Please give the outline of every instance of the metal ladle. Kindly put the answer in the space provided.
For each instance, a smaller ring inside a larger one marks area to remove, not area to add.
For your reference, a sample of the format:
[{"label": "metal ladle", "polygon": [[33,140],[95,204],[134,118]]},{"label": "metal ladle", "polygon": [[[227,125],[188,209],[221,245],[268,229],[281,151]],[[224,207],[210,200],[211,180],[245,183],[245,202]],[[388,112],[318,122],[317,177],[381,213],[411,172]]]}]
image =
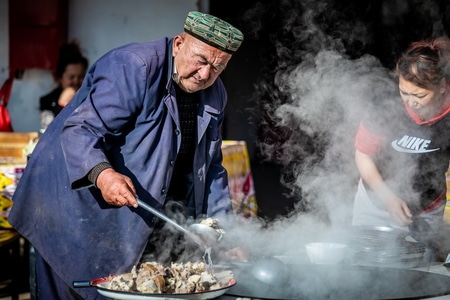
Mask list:
[{"label": "metal ladle", "polygon": [[285,264],[280,260],[274,257],[267,256],[269,257],[264,257],[256,261],[251,268],[251,272],[254,277],[258,280],[266,284],[279,286],[286,282],[288,277],[288,270]]},{"label": "metal ladle", "polygon": [[167,216],[149,205],[141,200],[137,199],[139,206],[161,219],[169,223],[173,226],[179,231],[192,239],[197,244],[205,249],[211,248],[219,242],[221,235],[214,229],[206,225],[197,223],[189,226],[189,230],[183,227]]}]

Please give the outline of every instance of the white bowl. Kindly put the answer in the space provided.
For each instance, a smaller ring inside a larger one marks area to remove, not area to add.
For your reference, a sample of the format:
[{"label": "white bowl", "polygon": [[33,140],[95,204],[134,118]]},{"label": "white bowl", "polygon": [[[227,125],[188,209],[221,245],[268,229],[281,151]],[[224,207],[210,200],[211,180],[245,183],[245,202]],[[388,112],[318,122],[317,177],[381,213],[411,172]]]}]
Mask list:
[{"label": "white bowl", "polygon": [[347,253],[347,244],[336,243],[316,242],[314,243],[308,243],[305,245],[306,251],[311,263],[318,264],[336,264],[342,261],[346,257]]}]

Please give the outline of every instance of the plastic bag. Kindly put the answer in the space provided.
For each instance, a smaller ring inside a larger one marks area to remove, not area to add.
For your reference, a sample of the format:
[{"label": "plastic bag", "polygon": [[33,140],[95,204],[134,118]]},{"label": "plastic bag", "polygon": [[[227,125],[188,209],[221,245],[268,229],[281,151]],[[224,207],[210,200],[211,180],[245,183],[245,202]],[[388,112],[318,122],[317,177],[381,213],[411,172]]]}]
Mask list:
[{"label": "plastic bag", "polygon": [[4,83],[1,88],[0,91],[0,132],[12,132],[13,130],[11,121],[9,113],[7,109],[7,106],[11,92],[13,82],[13,78],[8,78]]}]

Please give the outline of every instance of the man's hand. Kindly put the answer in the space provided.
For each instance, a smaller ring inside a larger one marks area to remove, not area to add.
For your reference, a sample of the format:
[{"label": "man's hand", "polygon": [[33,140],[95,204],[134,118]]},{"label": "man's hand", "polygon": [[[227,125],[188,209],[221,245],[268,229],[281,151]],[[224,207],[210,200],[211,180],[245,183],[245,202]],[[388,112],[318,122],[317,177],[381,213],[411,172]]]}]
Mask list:
[{"label": "man's hand", "polygon": [[248,261],[248,257],[246,252],[243,248],[239,247],[234,247],[236,248],[233,248],[223,252],[222,254],[224,258],[230,261],[234,261],[243,262]]},{"label": "man's hand", "polygon": [[99,174],[97,178],[96,185],[100,190],[104,199],[108,204],[116,206],[129,206],[138,207],[138,204],[136,200],[136,191],[134,186],[130,178],[115,171],[111,167],[103,171]]}]

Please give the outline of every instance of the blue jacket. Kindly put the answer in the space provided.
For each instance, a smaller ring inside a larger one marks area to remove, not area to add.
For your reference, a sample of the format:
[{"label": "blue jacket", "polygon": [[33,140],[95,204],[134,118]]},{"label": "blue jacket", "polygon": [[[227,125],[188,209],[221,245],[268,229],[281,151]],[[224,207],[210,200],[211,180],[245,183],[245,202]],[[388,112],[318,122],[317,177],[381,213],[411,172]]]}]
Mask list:
[{"label": "blue jacket", "polygon": [[[103,199],[100,192],[87,179],[88,172],[100,162],[109,162],[115,170],[128,176],[133,180],[139,198],[159,209],[164,204],[172,173],[173,167],[181,142],[180,125],[173,84],[171,79],[172,67],[171,39],[164,38],[153,42],[129,44],[112,50],[97,61],[90,69],[81,87],[75,97],[50,125],[41,138],[33,152],[13,197],[14,204],[10,213],[8,220],[21,234],[31,242],[53,269],[70,285],[75,280],[91,279],[130,271],[140,258],[153,229],[155,218],[139,208],[109,206]],[[231,208],[226,171],[222,166],[221,141],[221,128],[227,96],[222,81],[218,79],[211,87],[201,92],[198,114],[198,138],[194,161],[195,204],[197,217],[204,215],[215,216],[229,212]],[[85,299],[94,299],[97,294],[95,289],[78,289]]]}]

